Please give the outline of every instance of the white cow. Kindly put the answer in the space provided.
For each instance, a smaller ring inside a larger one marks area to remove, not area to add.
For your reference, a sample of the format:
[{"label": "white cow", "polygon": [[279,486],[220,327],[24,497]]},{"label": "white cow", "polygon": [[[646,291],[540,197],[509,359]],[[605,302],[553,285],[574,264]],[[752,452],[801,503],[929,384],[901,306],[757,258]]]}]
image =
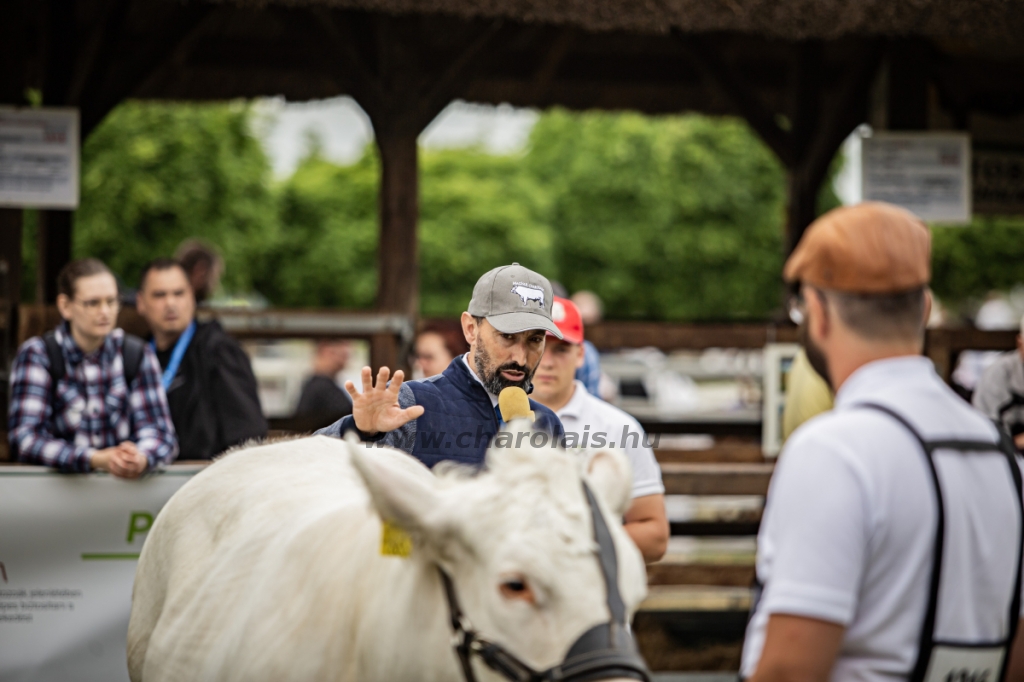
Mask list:
[{"label": "white cow", "polygon": [[[442,466],[436,475],[402,452],[324,437],[313,437],[246,448],[221,458],[183,487],[160,513],[146,541],[138,565],[128,637],[128,665],[132,682],[272,681],[389,682],[463,679],[452,645],[449,612],[437,566],[443,566],[452,577],[462,609],[478,631],[539,671],[560,663],[575,640],[592,626],[610,620],[605,585],[595,551],[593,524],[580,479],[588,481],[615,541],[621,595],[631,615],[646,593],[642,558],[618,522],[629,503],[631,477],[627,460],[617,450],[595,453],[585,468],[580,457],[550,448],[490,449],[485,473],[475,476]],[[406,529],[414,539],[411,557],[381,555],[382,517]],[[480,680],[500,679],[476,659],[473,666]]]},{"label": "white cow", "polygon": [[544,306],[544,292],[542,289],[526,285],[516,284],[510,291],[519,296],[525,305],[530,301],[537,301],[542,309]]}]

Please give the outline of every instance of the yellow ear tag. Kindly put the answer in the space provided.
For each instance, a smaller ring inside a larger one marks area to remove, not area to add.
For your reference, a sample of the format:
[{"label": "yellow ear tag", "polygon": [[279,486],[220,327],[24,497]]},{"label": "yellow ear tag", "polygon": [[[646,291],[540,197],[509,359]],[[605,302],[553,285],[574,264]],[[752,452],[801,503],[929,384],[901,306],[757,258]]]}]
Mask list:
[{"label": "yellow ear tag", "polygon": [[380,552],[381,556],[387,556],[410,557],[412,549],[412,543],[411,538],[405,531],[389,522],[382,520],[382,534]]}]

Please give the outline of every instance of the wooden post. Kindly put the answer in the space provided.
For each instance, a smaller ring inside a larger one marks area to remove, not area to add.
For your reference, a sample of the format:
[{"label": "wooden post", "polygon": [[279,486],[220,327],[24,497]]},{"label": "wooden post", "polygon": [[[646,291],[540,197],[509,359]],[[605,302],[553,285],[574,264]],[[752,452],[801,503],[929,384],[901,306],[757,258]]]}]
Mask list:
[{"label": "wooden post", "polygon": [[881,43],[874,40],[865,40],[848,64],[840,86],[832,88],[823,77],[823,44],[810,40],[797,46],[794,62],[794,100],[790,109],[790,126],[780,126],[775,113],[761,102],[750,85],[723,57],[712,40],[675,31],[674,33],[696,69],[711,87],[718,89],[730,102],[775,154],[788,171],[788,211],[785,242],[786,255],[792,252],[806,228],[816,217],[817,196],[832,159],[849,132],[866,119],[868,92],[882,55]]},{"label": "wooden post", "polygon": [[416,133],[398,132],[382,127],[375,132],[381,161],[379,199],[380,240],[378,247],[378,285],[377,308],[383,311],[416,315],[419,303],[418,296],[418,146]]},{"label": "wooden post", "polygon": [[927,44],[919,40],[902,40],[890,45],[888,63],[888,85],[886,93],[887,105],[887,125],[890,130],[925,130],[928,126],[928,66],[929,56]]},{"label": "wooden post", "polygon": [[36,269],[36,303],[41,304],[54,304],[57,296],[57,277],[60,271],[71,259],[71,248],[73,212],[66,210],[47,210],[38,212],[37,260]]},{"label": "wooden post", "polygon": [[[319,34],[324,52],[337,69],[337,80],[346,84],[371,120],[380,157],[378,272],[377,310],[417,317],[419,305],[418,226],[418,135],[484,65],[483,52],[503,26],[499,20],[461,38],[446,63],[433,63],[423,55],[427,46],[421,38],[423,27],[412,20],[382,16],[357,28],[348,14],[321,9],[312,14],[311,35]],[[381,365],[408,370],[396,336],[380,334],[371,338],[371,365],[375,371]],[[367,42],[356,38],[368,31],[373,37]]]},{"label": "wooden post", "polygon": [[[7,373],[16,352],[18,339],[18,306],[20,299],[22,260],[21,255],[23,210],[19,208],[0,208],[0,282],[3,286],[0,291],[0,322],[3,326],[0,353],[0,375],[2,375],[3,387],[0,391],[0,414],[6,415],[8,411],[9,397],[6,388],[9,384]],[[0,445],[0,461],[9,459],[7,445],[6,422],[0,431],[3,435]]]},{"label": "wooden post", "polygon": [[805,163],[787,170],[787,218],[785,238],[785,255],[792,253],[806,229],[817,217],[817,197],[821,184],[821,178],[809,177],[808,169]]}]

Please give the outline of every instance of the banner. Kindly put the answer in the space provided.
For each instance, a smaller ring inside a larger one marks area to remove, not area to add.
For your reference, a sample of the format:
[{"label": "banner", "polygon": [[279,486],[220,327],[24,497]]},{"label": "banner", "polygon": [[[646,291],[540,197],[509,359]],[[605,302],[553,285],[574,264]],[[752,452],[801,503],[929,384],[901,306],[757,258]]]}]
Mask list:
[{"label": "banner", "polygon": [[140,480],[130,481],[99,473],[80,475],[59,474],[42,467],[0,466],[0,682],[127,682],[126,643],[133,582],[139,552],[156,515],[173,494],[204,466],[179,463]]}]

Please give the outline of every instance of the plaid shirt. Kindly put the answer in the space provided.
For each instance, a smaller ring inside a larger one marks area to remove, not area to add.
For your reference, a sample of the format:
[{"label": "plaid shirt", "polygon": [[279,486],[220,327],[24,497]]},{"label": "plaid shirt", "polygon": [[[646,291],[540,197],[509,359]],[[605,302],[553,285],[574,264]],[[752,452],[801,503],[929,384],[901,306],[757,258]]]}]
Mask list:
[{"label": "plaid shirt", "polygon": [[56,329],[56,338],[62,347],[66,366],[65,376],[59,380],[56,391],[51,390],[50,363],[43,338],[34,336],[22,345],[12,367],[9,416],[9,442],[21,461],[50,466],[69,472],[89,472],[92,451],[115,446],[124,441],[131,441],[147,456],[150,468],[174,460],[178,448],[157,359],[147,344],[138,373],[130,389],[126,386],[122,354],[124,331],[118,328],[109,334],[100,348],[86,356],[74,341],[64,322]]}]

